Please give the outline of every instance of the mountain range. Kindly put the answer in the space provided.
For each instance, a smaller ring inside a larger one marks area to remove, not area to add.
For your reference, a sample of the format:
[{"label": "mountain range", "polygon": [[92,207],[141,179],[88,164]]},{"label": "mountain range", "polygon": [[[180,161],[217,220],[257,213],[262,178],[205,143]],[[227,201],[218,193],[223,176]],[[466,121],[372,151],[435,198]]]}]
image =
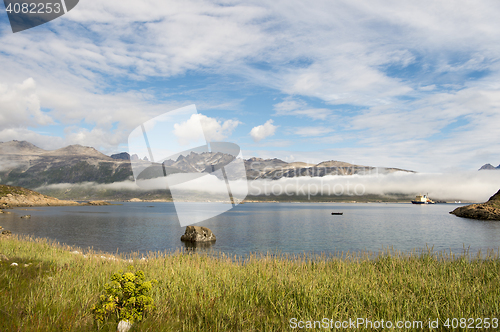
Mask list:
[{"label": "mountain range", "polygon": [[[56,150],[45,150],[25,141],[0,142],[0,184],[6,184],[34,188],[49,184],[90,182],[103,183],[109,183],[127,180],[133,180],[133,176],[130,159],[139,163],[143,162],[135,155],[131,156],[125,152],[108,156],[91,147],[72,145]],[[270,179],[275,180],[285,177],[293,177],[306,176],[319,177],[327,175],[345,175],[379,173],[390,173],[399,171],[412,172],[407,170],[396,168],[379,168],[368,166],[356,165],[340,161],[327,161],[316,164],[297,162],[288,163],[279,159],[265,159],[253,157],[244,160],[246,175],[248,180],[261,179]],[[174,160],[167,160],[160,164],[152,165],[158,167],[162,166],[165,174],[200,172],[210,172],[228,164],[234,160],[233,156],[219,152],[211,152],[197,153],[192,152],[187,156],[180,155]]]}]

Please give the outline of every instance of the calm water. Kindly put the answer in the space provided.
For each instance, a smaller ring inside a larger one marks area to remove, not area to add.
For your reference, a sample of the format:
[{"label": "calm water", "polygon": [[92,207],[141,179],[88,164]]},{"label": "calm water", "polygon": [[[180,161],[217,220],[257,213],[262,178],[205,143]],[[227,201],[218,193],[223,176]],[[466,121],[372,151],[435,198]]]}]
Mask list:
[{"label": "calm water", "polygon": [[[470,251],[500,248],[500,222],[482,221],[459,218],[448,213],[459,205],[455,204],[441,204],[422,206],[407,204],[378,204],[248,203],[197,225],[209,227],[215,234],[218,240],[209,249],[237,255],[242,255],[252,252],[271,252],[294,253],[315,252],[334,253],[338,251],[376,251],[389,247],[403,251],[434,246],[434,251],[451,250],[455,253],[463,253],[463,247],[470,247]],[[185,230],[179,226],[173,203],[142,202],[108,206],[62,207],[47,207],[10,210],[12,214],[0,216],[0,225],[14,233],[45,237],[84,248],[89,247],[108,252],[129,252],[168,251],[186,247],[179,239]],[[32,219],[20,219],[23,214],[32,214]],[[330,212],[343,212],[343,216],[332,216]]]}]

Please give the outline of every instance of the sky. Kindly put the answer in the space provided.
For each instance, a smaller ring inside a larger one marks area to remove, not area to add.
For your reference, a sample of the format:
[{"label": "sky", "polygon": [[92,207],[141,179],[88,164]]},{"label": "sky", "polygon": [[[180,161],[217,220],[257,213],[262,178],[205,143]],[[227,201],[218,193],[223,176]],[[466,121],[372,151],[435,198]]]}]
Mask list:
[{"label": "sky", "polygon": [[327,160],[338,160],[361,165],[401,168],[425,173],[475,171],[485,163],[500,164],[500,8],[499,1],[293,1],[179,1],[81,0],[76,7],[65,15],[50,22],[22,32],[12,33],[4,6],[0,4],[0,141],[25,140],[45,149],[56,149],[72,144],[91,146],[106,154],[127,151],[128,136],[137,126],[163,113],[194,104],[204,125],[208,126],[212,137],[240,145],[245,158],[258,157],[315,163]]}]

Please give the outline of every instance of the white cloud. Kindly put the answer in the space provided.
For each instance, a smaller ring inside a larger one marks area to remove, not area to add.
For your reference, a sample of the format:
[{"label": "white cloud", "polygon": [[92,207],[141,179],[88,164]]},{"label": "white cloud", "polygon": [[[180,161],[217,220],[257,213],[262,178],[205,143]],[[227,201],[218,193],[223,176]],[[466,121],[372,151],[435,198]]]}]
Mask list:
[{"label": "white cloud", "polygon": [[436,85],[434,84],[430,85],[428,85],[419,87],[419,90],[424,91],[431,91],[436,89]]},{"label": "white cloud", "polygon": [[197,129],[201,123],[201,126],[206,140],[210,142],[215,141],[222,141],[232,134],[232,133],[241,122],[234,120],[229,120],[223,121],[208,117],[202,114],[193,114],[187,121],[174,125],[174,134],[179,140],[179,144],[185,145],[192,141],[196,141],[200,139],[200,133]]},{"label": "white cloud", "polygon": [[259,142],[265,138],[274,135],[277,128],[277,126],[273,125],[273,121],[274,120],[270,119],[265,124],[254,127],[250,132],[250,134],[252,138],[255,142]]},{"label": "white cloud", "polygon": [[52,118],[46,113],[41,110],[39,97],[36,91],[36,84],[33,78],[28,78],[20,84],[9,85],[0,83],[0,129],[22,126],[32,126],[53,124]]},{"label": "white cloud", "polygon": [[212,118],[199,114],[199,119],[205,134],[206,139],[209,141],[221,141],[231,135],[232,133],[241,122],[236,120],[229,120],[223,121]]},{"label": "white cloud", "polygon": [[[202,67],[210,71],[225,71],[224,67],[238,62],[249,54],[265,47],[274,41],[261,33],[262,27],[254,21],[267,16],[265,9],[253,5],[225,6],[202,1],[189,1],[183,4],[173,1],[154,1],[141,4],[131,1],[111,1],[106,3],[83,3],[62,18],[49,23],[52,27],[21,35],[7,31],[0,36],[0,78],[0,129],[10,126],[22,127],[48,124],[50,119],[62,126],[83,125],[82,130],[74,129],[64,137],[68,144],[75,142],[98,145],[107,147],[125,142],[130,131],[141,123],[168,110],[195,103],[208,110],[216,105],[218,109],[235,109],[232,99],[207,96],[207,92],[197,92],[197,100],[189,100],[188,91],[195,88],[189,86],[173,96],[170,90],[166,91],[162,88],[160,101],[155,90],[144,90],[134,87],[149,76],[158,76],[163,79]],[[18,102],[24,98],[24,105],[9,105],[3,95],[22,79],[30,77],[37,82],[36,94],[32,90],[26,91],[17,91],[15,96],[9,98]],[[224,139],[240,122],[230,120],[223,123],[221,129],[213,122],[207,121],[209,139]],[[51,112],[35,112],[41,107]],[[29,112],[19,112],[19,107],[26,108]],[[133,88],[129,85],[131,79],[135,82]]]},{"label": "white cloud", "polygon": [[309,107],[307,103],[302,100],[295,98],[290,97],[286,97],[283,102],[272,105],[275,110],[274,116],[283,115],[304,117],[308,117],[314,120],[325,120],[331,116],[332,110],[324,108],[313,108]]},{"label": "white cloud", "polygon": [[105,153],[108,152],[112,152],[114,147],[118,146],[122,140],[122,132],[118,131],[110,132],[98,127],[95,127],[90,130],[83,128],[79,128],[74,126],[65,128],[65,141],[70,144],[76,144],[93,147]]},{"label": "white cloud", "polygon": [[[168,110],[195,103],[185,90],[197,90],[199,85],[189,86],[176,93],[170,89],[151,88],[148,79],[152,76],[168,79],[189,73],[215,75],[217,82],[210,80],[206,85],[217,85],[220,77],[244,77],[249,85],[272,88],[290,96],[274,106],[275,115],[287,115],[319,121],[328,128],[335,113],[326,107],[312,107],[303,101],[303,95],[327,104],[362,105],[361,113],[340,118],[346,128],[357,134],[360,145],[336,150],[339,158],[361,158],[371,164],[399,165],[413,169],[432,167],[439,169],[451,164],[469,168],[494,158],[499,152],[498,116],[500,71],[499,58],[500,21],[497,16],[500,4],[495,1],[420,2],[342,1],[335,5],[330,2],[277,1],[244,3],[232,1],[222,4],[199,0],[182,2],[153,0],[147,2],[87,0],[63,17],[24,34],[12,34],[4,21],[0,42],[0,138],[11,139],[29,138],[43,145],[53,143],[27,128],[55,123],[72,128],[62,138],[66,143],[95,144],[108,148],[124,143],[129,132],[139,124]],[[235,124],[213,123],[212,137],[224,137]],[[461,117],[469,124],[440,138],[441,131]],[[205,101],[206,93],[198,99],[213,105],[231,104],[226,97]],[[262,69],[254,63],[265,63],[267,69]],[[164,93],[159,99],[157,91]]]},{"label": "white cloud", "polygon": [[268,139],[266,140],[261,142],[257,142],[259,147],[271,147],[275,148],[279,147],[283,148],[284,147],[293,146],[294,144],[295,143],[291,140],[281,139]]},{"label": "white cloud", "polygon": [[306,137],[317,136],[321,136],[325,134],[329,133],[333,131],[333,129],[321,126],[317,126],[319,127],[303,127],[295,128],[293,132],[297,135]]},{"label": "white cloud", "polygon": [[41,134],[25,128],[8,128],[0,131],[0,142],[5,142],[13,140],[23,141],[27,141],[43,149],[50,150],[57,149],[63,147],[67,144],[63,138],[50,135],[51,134]]},{"label": "white cloud", "polygon": [[[369,59],[363,60],[364,54],[354,54],[344,55],[340,54],[332,60],[325,60],[319,61],[306,68],[293,71],[285,75],[282,89],[285,93],[307,96],[316,97],[333,104],[343,104],[372,105],[380,103],[381,100],[386,100],[396,96],[403,95],[412,91],[412,89],[396,79],[387,76],[374,66],[369,65],[373,60]],[[377,65],[383,65],[382,61]]]},{"label": "white cloud", "polygon": [[292,97],[288,97],[282,102],[274,105],[274,108],[278,114],[285,115],[298,109],[307,109],[308,105],[303,100],[299,100],[291,98]]},{"label": "white cloud", "polygon": [[476,169],[485,163],[491,162],[496,163],[500,149],[500,133],[494,129],[500,122],[500,90],[481,90],[474,88],[468,88],[455,93],[439,93],[410,102],[374,107],[351,118],[344,119],[344,123],[349,123],[351,131],[359,132],[358,146],[354,149],[366,150],[362,156],[373,155],[373,160],[391,160],[393,166],[398,157],[402,167],[410,167],[417,170],[437,171],[451,167],[470,169]]},{"label": "white cloud", "polygon": [[[410,91],[412,80],[401,80],[385,74],[386,67],[403,68],[418,62],[432,67],[422,68],[427,74],[433,75],[433,67],[442,68],[480,69],[497,58],[499,47],[493,41],[499,37],[499,24],[492,13],[499,5],[489,0],[478,5],[465,1],[459,1],[460,7],[442,2],[438,4],[428,1],[412,3],[372,1],[368,2],[343,2],[335,6],[327,2],[308,4],[276,1],[269,4],[284,22],[294,22],[282,31],[283,40],[293,40],[289,47],[280,49],[291,57],[309,59],[308,65],[281,71],[284,79],[277,84],[289,92],[302,93],[338,103],[356,103],[372,105]],[[416,76],[416,81],[423,76]]]}]

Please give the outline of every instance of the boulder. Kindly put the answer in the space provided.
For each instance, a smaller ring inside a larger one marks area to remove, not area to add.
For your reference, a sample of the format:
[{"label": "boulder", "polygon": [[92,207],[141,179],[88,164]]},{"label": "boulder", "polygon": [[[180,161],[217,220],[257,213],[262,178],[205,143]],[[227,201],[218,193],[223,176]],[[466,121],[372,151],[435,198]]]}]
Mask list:
[{"label": "boulder", "polygon": [[190,242],[209,242],[216,241],[216,237],[215,236],[209,228],[197,226],[187,226],[185,232],[185,234],[181,236],[181,241]]}]

